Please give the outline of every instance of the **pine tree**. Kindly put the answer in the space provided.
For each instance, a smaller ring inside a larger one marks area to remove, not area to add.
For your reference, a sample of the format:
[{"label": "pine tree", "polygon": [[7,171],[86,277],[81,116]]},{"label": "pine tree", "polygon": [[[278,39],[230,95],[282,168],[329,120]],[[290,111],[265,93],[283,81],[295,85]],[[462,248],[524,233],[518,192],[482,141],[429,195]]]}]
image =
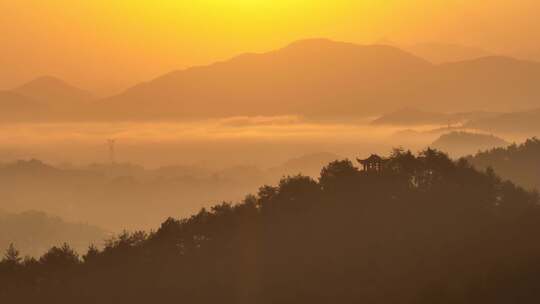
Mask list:
[{"label": "pine tree", "polygon": [[6,251],[3,258],[2,263],[12,265],[18,265],[21,263],[22,259],[20,255],[20,253],[15,247],[13,243],[12,242]]}]

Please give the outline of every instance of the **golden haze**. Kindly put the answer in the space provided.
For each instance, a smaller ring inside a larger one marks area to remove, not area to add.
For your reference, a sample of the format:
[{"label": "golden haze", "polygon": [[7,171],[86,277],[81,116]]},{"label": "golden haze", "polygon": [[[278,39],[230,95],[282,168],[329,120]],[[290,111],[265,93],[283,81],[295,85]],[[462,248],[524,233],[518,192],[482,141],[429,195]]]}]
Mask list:
[{"label": "golden haze", "polygon": [[[533,53],[537,50],[540,27],[534,23],[535,18],[526,18],[540,9],[538,1],[531,0],[511,1],[497,0],[493,1],[395,0],[380,1],[368,0],[205,0],[191,1],[169,0],[156,1],[144,0],[108,0],[80,1],[58,0],[0,0],[0,63],[3,67],[0,73],[0,88],[10,88],[38,76],[51,74],[66,79],[75,84],[104,94],[108,94],[140,81],[149,79],[175,69],[216,61],[247,51],[268,51],[302,38],[321,37],[360,43],[369,43],[385,38],[404,43],[430,41],[451,42],[484,47],[497,52],[522,52]],[[527,28],[527,38],[522,32]]]}]

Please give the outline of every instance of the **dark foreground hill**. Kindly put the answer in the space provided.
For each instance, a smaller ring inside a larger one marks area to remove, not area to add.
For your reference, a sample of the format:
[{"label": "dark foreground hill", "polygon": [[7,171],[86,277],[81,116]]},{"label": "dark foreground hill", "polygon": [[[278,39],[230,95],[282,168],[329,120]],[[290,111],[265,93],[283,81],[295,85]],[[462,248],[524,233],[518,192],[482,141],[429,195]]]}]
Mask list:
[{"label": "dark foreground hill", "polygon": [[53,248],[38,260],[21,261],[15,250],[10,250],[0,265],[0,297],[10,303],[323,303],[537,303],[540,299],[538,284],[540,277],[540,243],[536,240],[540,229],[540,209],[537,195],[525,191],[508,182],[502,182],[490,171],[482,173],[471,168],[465,161],[453,162],[446,156],[433,150],[426,150],[417,156],[401,151],[394,152],[380,172],[361,172],[349,161],[335,161],[324,168],[318,181],[302,176],[285,178],[275,187],[263,186],[256,196],[250,196],[238,205],[221,204],[182,220],[168,219],[157,232],[124,234],[112,239],[102,251],[92,248],[81,259],[67,246]]}]

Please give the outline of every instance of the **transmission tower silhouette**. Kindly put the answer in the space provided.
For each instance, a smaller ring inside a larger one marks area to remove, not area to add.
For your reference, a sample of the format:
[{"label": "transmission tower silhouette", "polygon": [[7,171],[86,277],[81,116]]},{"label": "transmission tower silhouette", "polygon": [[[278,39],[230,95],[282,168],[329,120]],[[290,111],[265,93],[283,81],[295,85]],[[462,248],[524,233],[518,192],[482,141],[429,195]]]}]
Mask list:
[{"label": "transmission tower silhouette", "polygon": [[115,164],[116,162],[116,139],[109,139],[108,138],[107,143],[109,150],[109,159],[111,164]]}]

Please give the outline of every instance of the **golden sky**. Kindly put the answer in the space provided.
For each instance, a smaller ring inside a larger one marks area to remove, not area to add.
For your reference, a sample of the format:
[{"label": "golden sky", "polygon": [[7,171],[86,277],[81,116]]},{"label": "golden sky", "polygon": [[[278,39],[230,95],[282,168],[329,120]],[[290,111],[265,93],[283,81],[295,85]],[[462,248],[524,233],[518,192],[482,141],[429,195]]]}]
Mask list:
[{"label": "golden sky", "polygon": [[448,42],[482,47],[498,52],[535,52],[539,50],[540,25],[535,16],[540,9],[540,0],[274,0],[0,0],[0,88],[8,88],[41,75],[55,75],[83,87],[105,93],[120,89],[139,81],[147,80],[174,69],[220,60],[247,51],[261,52],[283,46],[297,39],[320,37],[360,43],[369,43],[384,38],[401,43],[430,42]]}]

